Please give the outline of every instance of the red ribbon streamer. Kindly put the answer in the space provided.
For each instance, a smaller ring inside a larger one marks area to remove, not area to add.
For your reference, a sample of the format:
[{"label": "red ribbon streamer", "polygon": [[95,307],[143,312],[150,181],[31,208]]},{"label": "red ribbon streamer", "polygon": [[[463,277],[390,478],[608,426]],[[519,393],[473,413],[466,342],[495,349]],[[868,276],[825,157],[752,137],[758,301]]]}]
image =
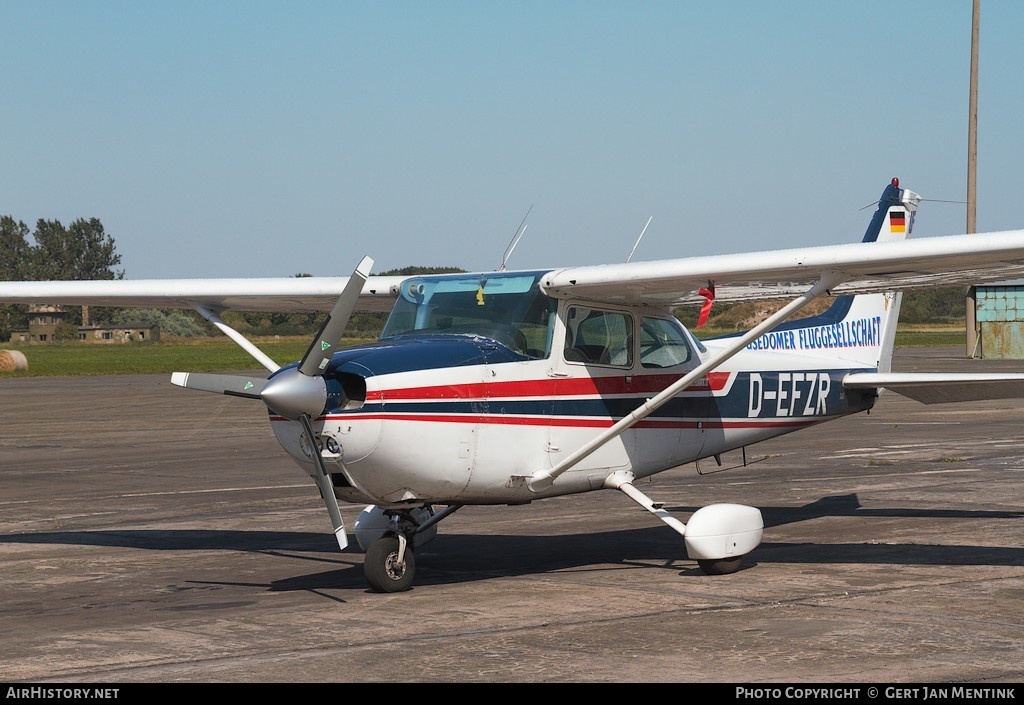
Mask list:
[{"label": "red ribbon streamer", "polygon": [[715,296],[715,290],[714,283],[709,281],[707,288],[699,288],[698,293],[705,297],[705,301],[702,306],[696,326],[696,328],[700,328],[704,326],[709,316]]}]

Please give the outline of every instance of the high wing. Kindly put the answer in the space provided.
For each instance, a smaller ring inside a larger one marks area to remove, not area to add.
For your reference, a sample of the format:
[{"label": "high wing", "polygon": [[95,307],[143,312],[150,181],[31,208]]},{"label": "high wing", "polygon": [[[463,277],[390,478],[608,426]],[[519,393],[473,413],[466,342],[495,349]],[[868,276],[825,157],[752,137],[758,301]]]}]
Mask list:
[{"label": "high wing", "polygon": [[541,282],[547,295],[612,304],[676,305],[703,301],[697,290],[714,282],[716,300],[730,301],[792,297],[803,292],[825,274],[835,275],[840,281],[828,290],[833,295],[887,292],[1007,280],[1024,276],[1024,229],[980,234],[970,234],[881,242],[866,242],[828,246],[598,266],[584,266],[554,270]]},{"label": "high wing", "polygon": [[[199,307],[215,311],[229,310],[267,312],[329,312],[348,283],[349,277],[298,277],[294,278],[247,278],[128,280],[0,282],[0,303],[81,305],[170,309],[174,308],[191,309]],[[361,311],[390,311],[399,284],[406,277],[394,276],[369,276],[363,287],[356,307]]]},{"label": "high wing", "polygon": [[[548,296],[614,304],[677,305],[704,301],[698,290],[714,281],[717,301],[785,298],[801,293],[826,273],[835,273],[842,282],[829,289],[831,294],[873,293],[956,285],[966,285],[1024,277],[1024,230],[957,235],[886,242],[870,242],[608,265],[581,266],[552,270],[541,283]],[[198,305],[216,310],[280,312],[328,312],[347,283],[348,277],[301,277],[297,278],[192,279],[0,282],[0,303],[50,303],[123,307],[192,308]],[[360,310],[388,310],[403,277],[370,276],[365,283],[359,303]]]},{"label": "high wing", "polygon": [[[543,279],[543,289],[551,296],[611,304],[684,305],[704,300],[697,291],[713,282],[715,300],[730,301],[803,297],[812,287],[831,295],[885,293],[942,286],[968,285],[1019,278],[1024,274],[1024,230],[906,240],[898,239],[875,241],[871,237],[854,244],[602,266],[568,268],[551,272]],[[1024,397],[1024,373],[900,373],[882,370],[848,375],[842,384],[848,389],[889,390],[927,404]],[[742,348],[742,338],[716,353],[719,363]],[[766,333],[770,326],[763,324],[754,329]]]}]

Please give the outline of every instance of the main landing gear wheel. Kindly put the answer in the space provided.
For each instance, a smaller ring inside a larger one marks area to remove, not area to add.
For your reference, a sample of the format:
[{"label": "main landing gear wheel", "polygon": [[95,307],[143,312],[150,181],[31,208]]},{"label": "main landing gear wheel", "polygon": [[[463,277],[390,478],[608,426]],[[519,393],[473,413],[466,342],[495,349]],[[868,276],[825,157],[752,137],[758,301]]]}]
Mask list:
[{"label": "main landing gear wheel", "polygon": [[366,551],[364,561],[364,575],[371,588],[377,592],[399,592],[407,590],[411,587],[415,571],[415,560],[411,542],[407,544],[404,556],[404,563],[399,564],[399,538],[392,536],[385,536],[373,542]]},{"label": "main landing gear wheel", "polygon": [[723,575],[735,573],[739,570],[744,556],[739,556],[726,559],[703,559],[697,561],[699,566],[704,573],[708,575]]}]

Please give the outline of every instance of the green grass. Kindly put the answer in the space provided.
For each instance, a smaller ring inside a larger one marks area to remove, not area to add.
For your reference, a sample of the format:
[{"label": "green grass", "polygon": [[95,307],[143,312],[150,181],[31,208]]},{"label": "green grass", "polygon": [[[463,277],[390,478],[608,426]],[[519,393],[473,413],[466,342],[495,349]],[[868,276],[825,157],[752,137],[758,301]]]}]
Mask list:
[{"label": "green grass", "polygon": [[[2,344],[0,348],[20,350],[27,358],[28,370],[0,373],[5,377],[167,373],[178,371],[201,372],[257,370],[263,367],[229,338],[118,344],[87,344],[77,343],[21,346]],[[310,343],[309,339],[296,337],[253,341],[264,353],[282,365],[301,359]],[[355,344],[364,340],[346,340],[343,344]]]},{"label": "green grass", "polygon": [[[175,371],[204,372],[257,370],[263,367],[231,340],[226,338],[183,339],[179,341],[115,344],[88,344],[74,343],[39,345],[0,344],[0,349],[16,349],[24,354],[28,362],[28,370],[0,372],[0,377],[62,376],[167,373]],[[966,345],[966,334],[961,326],[907,326],[897,330],[896,343],[897,347]],[[302,337],[277,338],[256,338],[252,341],[271,358],[282,365],[302,359],[310,340]],[[706,338],[736,332],[701,329],[699,337]],[[345,346],[367,341],[362,339],[342,341]]]},{"label": "green grass", "polygon": [[926,346],[942,346],[953,345],[966,346],[966,331],[962,326],[957,329],[944,330],[940,329],[911,329],[907,330],[897,329],[895,344],[899,347]]}]

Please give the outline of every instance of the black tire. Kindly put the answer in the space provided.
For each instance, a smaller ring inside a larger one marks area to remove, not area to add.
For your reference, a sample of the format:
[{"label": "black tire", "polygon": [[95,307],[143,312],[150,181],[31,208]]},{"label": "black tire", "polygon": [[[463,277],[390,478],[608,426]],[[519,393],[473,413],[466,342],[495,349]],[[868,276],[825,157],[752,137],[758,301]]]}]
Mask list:
[{"label": "black tire", "polygon": [[364,564],[364,576],[371,589],[377,592],[390,593],[408,590],[411,586],[415,572],[415,559],[411,544],[407,545],[405,553],[405,565],[403,569],[397,568],[395,564],[399,550],[399,541],[397,537],[391,536],[385,536],[373,542],[365,553]]},{"label": "black tire", "polygon": [[698,560],[698,565],[705,574],[710,575],[723,575],[735,573],[739,570],[744,556],[742,556],[725,559],[708,559]]}]

